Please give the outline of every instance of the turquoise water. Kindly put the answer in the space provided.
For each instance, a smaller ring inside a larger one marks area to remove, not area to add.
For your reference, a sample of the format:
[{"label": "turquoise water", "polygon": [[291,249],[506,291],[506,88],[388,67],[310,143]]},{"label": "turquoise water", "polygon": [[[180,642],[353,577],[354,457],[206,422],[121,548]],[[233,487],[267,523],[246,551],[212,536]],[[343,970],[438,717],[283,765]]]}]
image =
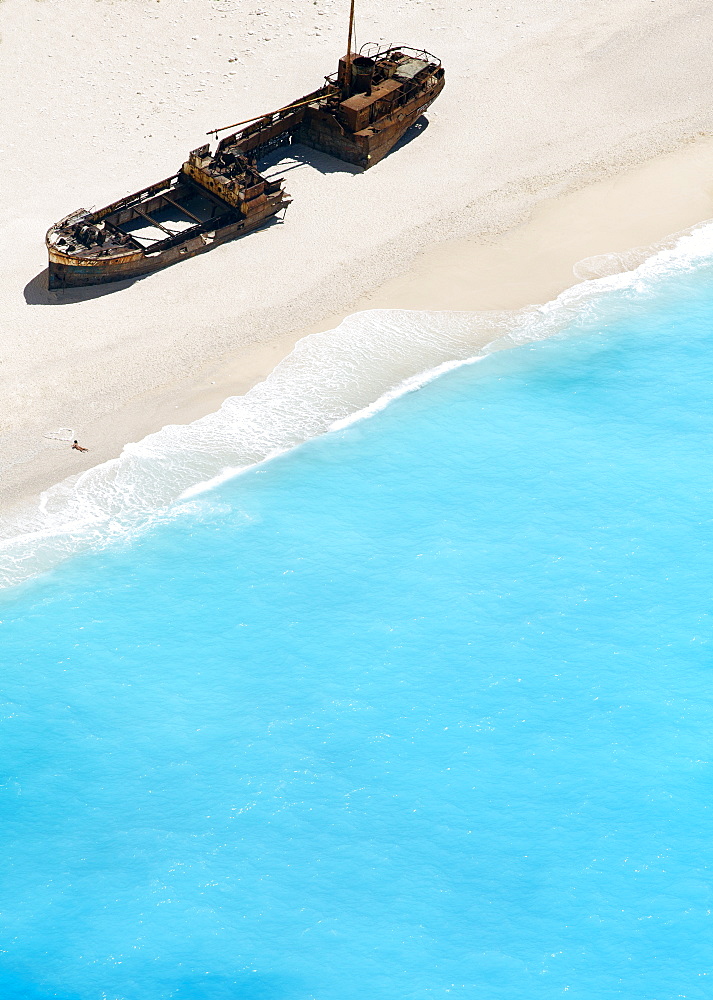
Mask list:
[{"label": "turquoise water", "polygon": [[451,996],[496,1000],[709,998],[713,985],[713,919],[711,915],[713,700],[711,633],[713,269],[703,267],[661,279],[649,289],[611,291],[566,335],[491,355],[396,400],[378,415],[312,441],[187,502],[135,541],[77,557],[0,599],[3,658],[0,994],[4,1000],[392,1000],[435,1000]]}]

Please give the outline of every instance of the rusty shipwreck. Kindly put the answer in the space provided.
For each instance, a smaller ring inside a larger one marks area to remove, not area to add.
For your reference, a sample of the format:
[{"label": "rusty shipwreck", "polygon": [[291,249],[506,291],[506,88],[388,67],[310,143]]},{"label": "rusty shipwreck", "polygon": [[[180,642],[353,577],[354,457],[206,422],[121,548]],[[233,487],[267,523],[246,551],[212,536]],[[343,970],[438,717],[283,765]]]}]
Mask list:
[{"label": "rusty shipwreck", "polygon": [[351,52],[353,5],[348,47],[336,74],[329,76],[318,90],[275,112],[209,132],[213,134],[244,126],[220,141],[213,154],[209,143],[191,152],[178,173],[97,211],[78,210],[49,229],[46,239],[49,256],[49,289],[83,286],[139,277],[205,251],[259,227],[290,204],[281,179],[269,180],[257,170],[260,159],[277,148],[299,142],[367,170],[379,162],[435,99],[444,86],[444,71],[439,60],[426,51],[400,46],[370,52],[366,45],[358,55]]}]

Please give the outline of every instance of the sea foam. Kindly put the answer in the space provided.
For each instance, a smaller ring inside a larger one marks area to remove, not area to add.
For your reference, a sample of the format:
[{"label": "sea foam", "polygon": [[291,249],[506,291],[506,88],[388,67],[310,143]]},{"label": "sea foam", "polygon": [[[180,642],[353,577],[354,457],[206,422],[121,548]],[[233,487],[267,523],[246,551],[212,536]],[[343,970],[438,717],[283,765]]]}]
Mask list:
[{"label": "sea foam", "polygon": [[[0,587],[10,586],[46,570],[79,551],[127,540],[168,514],[174,505],[315,436],[374,415],[401,394],[415,390],[455,366],[474,362],[494,351],[515,347],[590,323],[606,303],[607,316],[618,309],[617,291],[625,293],[621,308],[630,309],[632,297],[650,296],[661,277],[709,264],[713,253],[713,223],[706,223],[654,248],[653,255],[637,248],[626,261],[621,254],[603,255],[579,263],[574,273],[592,277],[568,289],[552,302],[515,311],[447,312],[372,310],[350,315],[336,329],[304,337],[268,377],[244,395],[227,398],[219,410],[187,425],[168,425],[138,442],[127,444],[119,457],[47,489],[38,505],[0,524]],[[636,270],[623,271],[628,261]]]}]

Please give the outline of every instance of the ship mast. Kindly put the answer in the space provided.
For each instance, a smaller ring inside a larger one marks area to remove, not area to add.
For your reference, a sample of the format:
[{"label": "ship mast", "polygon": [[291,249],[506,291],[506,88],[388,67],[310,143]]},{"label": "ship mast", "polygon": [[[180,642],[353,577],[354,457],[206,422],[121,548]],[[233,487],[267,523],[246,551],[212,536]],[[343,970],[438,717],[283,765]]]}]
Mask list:
[{"label": "ship mast", "polygon": [[349,92],[351,89],[351,77],[352,45],[354,18],[354,12],[355,0],[351,0],[350,8],[349,29],[346,58],[345,61],[345,76],[344,83]]}]

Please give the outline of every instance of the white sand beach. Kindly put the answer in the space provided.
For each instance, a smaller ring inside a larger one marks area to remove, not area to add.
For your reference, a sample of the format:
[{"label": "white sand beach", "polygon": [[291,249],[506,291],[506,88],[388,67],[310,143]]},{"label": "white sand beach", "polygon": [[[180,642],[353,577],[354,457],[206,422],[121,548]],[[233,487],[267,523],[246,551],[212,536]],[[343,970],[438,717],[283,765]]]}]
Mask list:
[{"label": "white sand beach", "polygon": [[[467,309],[510,308],[548,300],[577,279],[572,267],[583,258],[645,246],[713,215],[713,60],[710,54],[713,7],[697,0],[584,0],[580,3],[414,0],[387,5],[358,0],[357,39],[426,47],[443,59],[447,88],[427,114],[428,123],[373,170],[363,173],[306,148],[270,171],[284,175],[293,201],[282,222],[130,285],[48,293],[44,234],[50,224],[80,206],[100,206],[176,172],[189,150],[206,142],[206,131],[283,105],[318,86],[345,49],[346,5],[332,0],[261,0],[5,0],[0,3],[0,60],[2,196],[0,219],[0,394],[2,399],[0,505],[5,509],[70,475],[119,454],[123,446],[166,424],[193,420],[263,378],[306,331],[329,328],[347,313],[364,308]],[[46,435],[66,427],[90,449],[85,455]]]}]

